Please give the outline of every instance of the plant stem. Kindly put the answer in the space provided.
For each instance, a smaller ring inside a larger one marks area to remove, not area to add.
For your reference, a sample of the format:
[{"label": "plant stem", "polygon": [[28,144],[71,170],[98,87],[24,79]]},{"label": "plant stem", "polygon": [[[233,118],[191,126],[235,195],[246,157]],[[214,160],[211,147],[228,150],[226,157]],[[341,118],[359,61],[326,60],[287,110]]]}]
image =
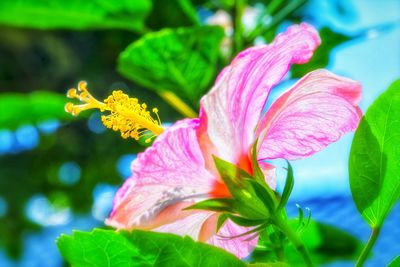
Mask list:
[{"label": "plant stem", "polygon": [[307,250],[302,241],[295,231],[289,226],[286,220],[280,217],[278,217],[274,220],[276,224],[279,228],[293,244],[298,252],[302,256],[305,263],[307,267],[312,267],[314,266],[312,262],[311,258]]},{"label": "plant stem", "polygon": [[234,56],[243,49],[243,31],[242,18],[245,5],[245,0],[235,0],[233,9],[232,13],[233,21],[233,48],[232,55]]},{"label": "plant stem", "polygon": [[169,104],[176,110],[186,117],[190,118],[194,118],[198,116],[198,114],[188,105],[181,99],[171,91],[162,91],[160,92],[159,93],[160,97]]},{"label": "plant stem", "polygon": [[285,259],[283,251],[283,249],[280,245],[278,248],[277,246],[274,250],[275,253],[277,257],[278,261],[283,262]]},{"label": "plant stem", "polygon": [[271,7],[269,5],[267,11],[268,13],[263,16],[272,16],[271,20],[266,24],[264,23],[259,23],[253,31],[249,34],[248,39],[248,40],[251,44],[257,36],[263,35],[265,34],[272,28],[276,25],[280,23],[292,13],[306,3],[306,0],[294,0],[292,1],[291,1],[285,6],[281,9],[275,14],[274,14],[279,4],[280,3],[270,3],[275,5]]},{"label": "plant stem", "polygon": [[366,245],[360,255],[357,261],[356,266],[357,267],[362,267],[364,264],[374,245],[379,235],[380,231],[380,227],[373,227],[372,230],[370,237]]}]

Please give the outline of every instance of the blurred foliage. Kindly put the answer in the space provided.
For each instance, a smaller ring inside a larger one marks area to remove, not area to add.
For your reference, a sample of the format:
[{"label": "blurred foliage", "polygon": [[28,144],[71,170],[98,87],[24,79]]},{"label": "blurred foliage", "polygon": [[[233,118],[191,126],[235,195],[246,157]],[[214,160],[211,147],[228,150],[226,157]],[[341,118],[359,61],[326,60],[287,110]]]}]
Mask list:
[{"label": "blurred foliage", "polygon": [[[308,225],[301,229],[297,229],[298,221],[296,220],[292,220],[293,228],[300,232],[300,235],[305,245],[308,249],[314,263],[318,265],[325,264],[337,260],[353,259],[362,250],[362,243],[353,236],[342,230],[326,224],[314,221],[311,221]],[[274,260],[276,256],[277,250],[282,249],[280,246],[282,240],[286,242],[283,235],[274,231],[268,230],[262,235],[258,246],[251,256],[251,262],[269,262]],[[290,244],[281,252],[283,256],[291,266],[303,266],[304,264],[302,259],[296,250],[294,246]],[[266,249],[275,246],[275,250]],[[271,244],[267,246],[266,244]]]},{"label": "blurred foliage", "polygon": [[0,3],[0,23],[15,26],[42,29],[78,29],[76,30],[99,28],[112,28],[125,29],[137,31],[142,31],[144,27],[144,20],[148,12],[151,8],[151,0],[121,0],[117,1],[101,0],[84,1],[78,0],[71,0],[67,1],[59,0],[48,0],[44,1],[30,0],[2,0]]},{"label": "blurred foliage", "polygon": [[166,29],[153,34],[146,34],[144,37],[133,43],[124,51],[120,55],[118,63],[118,70],[124,76],[148,88],[159,92],[168,91],[172,92],[181,97],[197,109],[200,97],[206,92],[216,74],[216,68],[210,67],[217,65],[220,44],[224,34],[220,27],[206,26],[201,27],[183,28],[175,30]]},{"label": "blurred foliage", "polygon": [[[48,135],[41,134],[39,146],[31,151],[0,155],[0,195],[7,203],[7,215],[0,218],[0,243],[4,244],[10,254],[15,257],[21,253],[22,238],[26,233],[39,227],[26,218],[25,210],[27,201],[36,194],[44,194],[49,197],[55,192],[61,192],[65,194],[74,211],[82,214],[90,211],[93,203],[92,192],[95,186],[102,181],[119,186],[123,181],[117,171],[116,164],[121,155],[139,152],[144,148],[132,140],[122,140],[117,133],[109,131],[97,134],[89,130],[86,121],[77,121],[73,124],[64,123],[74,118],[64,112],[64,104],[68,99],[64,96],[61,104],[61,98],[69,87],[75,86],[79,79],[86,79],[93,94],[101,99],[115,89],[120,89],[158,107],[162,112],[164,122],[177,120],[180,116],[154,93],[137,86],[127,87],[129,82],[120,77],[116,72],[116,57],[136,37],[121,31],[111,32],[40,32],[28,30],[16,30],[9,28],[0,28],[0,35],[7,38],[0,38],[0,58],[1,62],[0,81],[1,94],[0,99],[13,96],[18,98],[18,103],[9,108],[10,102],[0,106],[2,114],[0,128],[12,129],[24,123],[38,123],[41,117],[33,118],[33,113],[37,111],[48,113],[40,115],[44,119],[57,119],[63,123],[56,133]],[[72,186],[62,185],[58,180],[59,169],[62,164],[71,160],[77,162],[82,170],[80,182]],[[49,89],[38,94],[56,95],[58,110],[51,113],[54,107],[50,98],[30,101],[40,87]],[[60,60],[57,51],[65,52],[65,56]],[[84,115],[77,119],[85,119]],[[30,46],[24,43],[30,41]]]},{"label": "blurred foliage", "polygon": [[146,21],[147,25],[152,29],[173,28],[177,27],[190,26],[200,25],[200,20],[197,14],[197,12],[194,6],[190,0],[175,0],[163,1],[153,0],[153,8]]},{"label": "blurred foliage", "polygon": [[[128,266],[132,267],[153,266],[198,266],[196,267],[219,266],[244,267],[246,265],[233,255],[219,248],[202,243],[193,241],[189,236],[181,237],[177,235],[136,230],[132,232],[116,232],[112,230],[95,229],[90,232],[85,232],[75,231],[72,236],[63,235],[57,240],[57,244],[62,255],[72,266],[81,267],[103,266],[106,261],[113,267],[123,267]],[[98,244],[108,244],[103,246],[98,246]],[[118,255],[118,260],[113,259]]]},{"label": "blurred foliage", "polygon": [[[29,232],[41,228],[27,219],[25,211],[27,201],[37,194],[43,194],[51,200],[60,195],[76,214],[89,213],[93,203],[92,191],[97,184],[102,182],[117,185],[123,182],[116,169],[116,163],[121,155],[136,153],[145,149],[138,142],[120,139],[119,134],[109,131],[99,134],[89,130],[85,120],[74,120],[63,112],[62,96],[68,88],[75,86],[79,80],[88,80],[88,88],[97,99],[105,98],[113,89],[122,89],[128,94],[159,108],[162,122],[172,122],[183,117],[155,93],[161,90],[171,91],[194,108],[198,107],[198,99],[211,87],[213,79],[230,59],[220,52],[220,41],[225,46],[230,44],[228,35],[223,36],[221,29],[204,25],[206,17],[223,8],[232,15],[233,0],[182,0],[160,1],[156,0],[120,1],[99,0],[91,1],[75,0],[71,1],[51,0],[2,0],[0,4],[0,109],[2,116],[0,120],[0,129],[13,130],[21,125],[28,123],[36,127],[39,122],[49,119],[57,119],[62,126],[54,133],[40,135],[40,144],[32,150],[0,154],[0,195],[7,203],[7,215],[0,218],[0,242],[14,258],[20,254],[22,237]],[[303,16],[301,10],[305,1],[273,0],[269,2],[252,0],[248,3],[261,9],[256,28],[246,32],[242,42],[245,47],[251,46],[257,37],[270,42],[282,23],[299,22]],[[60,166],[67,161],[77,162],[81,168],[81,178],[77,184],[67,185],[61,183],[58,177]],[[332,45],[320,47],[321,58],[317,63],[319,68],[326,64],[329,50],[339,43],[332,41]],[[323,40],[334,40],[338,37],[330,30],[324,30]],[[304,73],[315,64],[296,68],[296,73]],[[117,73],[117,65],[120,72],[132,81],[126,80]]]},{"label": "blurred foliage", "polygon": [[56,118],[66,121],[74,119],[64,111],[64,106],[66,102],[65,95],[54,93],[47,91],[36,91],[29,94],[13,93],[4,93],[0,95],[0,114],[3,114],[0,118],[0,125],[5,128],[14,129],[25,124],[33,124]]}]

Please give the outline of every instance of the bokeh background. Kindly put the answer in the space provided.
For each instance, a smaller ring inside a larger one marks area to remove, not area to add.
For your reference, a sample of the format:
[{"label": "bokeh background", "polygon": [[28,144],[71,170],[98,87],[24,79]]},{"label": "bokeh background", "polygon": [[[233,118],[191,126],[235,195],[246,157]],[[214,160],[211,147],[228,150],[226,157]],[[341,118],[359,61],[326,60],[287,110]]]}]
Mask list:
[{"label": "bokeh background", "polygon": [[[79,80],[88,80],[90,91],[101,100],[118,88],[159,109],[163,123],[171,123],[184,116],[163,100],[157,90],[117,71],[118,56],[128,45],[149,33],[164,28],[211,24],[221,25],[225,32],[221,56],[208,66],[210,79],[204,82],[203,94],[212,85],[212,81],[234,51],[229,51],[229,37],[232,31],[229,14],[222,11],[231,1],[154,1],[144,20],[146,25],[141,31],[120,27],[100,27],[80,29],[31,27],[25,23],[27,14],[23,13],[10,19],[8,0],[0,2],[0,266],[64,266],[54,241],[62,233],[71,233],[71,229],[88,230],[94,227],[101,227],[110,210],[114,194],[130,173],[129,164],[145,146],[133,140],[126,140],[102,126],[99,112],[88,112],[76,120],[62,110],[67,99],[64,95],[68,88],[76,86]],[[300,76],[309,70],[325,67],[336,73],[361,81],[363,85],[363,98],[361,106],[364,111],[400,74],[400,1],[396,0],[309,0],[305,1],[250,1],[243,18],[245,34],[261,24],[268,25],[267,30],[258,32],[252,43],[256,44],[265,43],[292,23],[305,21],[320,29],[323,41],[322,45],[311,64],[294,68],[282,84],[275,88],[267,106]],[[334,225],[355,235],[362,241],[366,241],[370,232],[352,202],[348,181],[347,162],[352,136],[348,134],[338,142],[309,159],[293,162],[295,173],[295,187],[288,206],[289,215],[297,216],[296,204],[311,210],[313,219]],[[400,206],[397,205],[388,219],[367,266],[383,266],[400,253]],[[352,261],[327,262],[331,266],[352,266]],[[273,4],[278,7],[265,17],[265,10]],[[196,102],[188,101],[189,105],[196,109]],[[21,5],[36,1],[20,1]],[[190,4],[191,16],[186,5]]]}]

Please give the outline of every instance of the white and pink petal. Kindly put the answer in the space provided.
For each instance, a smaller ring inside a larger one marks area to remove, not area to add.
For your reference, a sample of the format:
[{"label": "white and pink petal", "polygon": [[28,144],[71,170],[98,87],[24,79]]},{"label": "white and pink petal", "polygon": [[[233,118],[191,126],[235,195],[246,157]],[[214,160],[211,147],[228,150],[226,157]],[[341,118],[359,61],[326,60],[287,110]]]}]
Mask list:
[{"label": "white and pink petal", "polygon": [[259,152],[258,156],[260,160],[280,158],[291,160],[307,157],[321,150],[331,143],[336,141],[344,134],[356,129],[360,120],[362,113],[358,106],[361,98],[361,85],[356,81],[336,75],[326,70],[317,70],[308,74],[298,81],[295,85],[276,100],[272,105],[260,122],[256,133],[260,135]]},{"label": "white and pink petal", "polygon": [[310,25],[303,23],[289,27],[287,31],[277,36],[274,42],[269,45],[264,45],[247,49],[236,56],[232,63],[222,71],[212,89],[201,101],[200,122],[207,126],[202,128],[209,140],[214,146],[218,156],[235,164],[243,154],[247,154],[249,147],[254,140],[254,132],[270,90],[285,76],[291,64],[307,62],[320,42],[318,32]]},{"label": "white and pink petal", "polygon": [[205,163],[197,139],[196,131],[198,126],[198,119],[187,119],[176,123],[157,138],[153,145],[140,154],[132,164],[132,175],[119,190],[114,200],[113,211],[105,223],[120,229],[131,229],[136,228],[149,229],[163,225],[192,214],[188,211],[184,212],[181,209],[199,200],[207,198],[209,193],[213,190],[216,181],[213,177],[205,168]]},{"label": "white and pink petal", "polygon": [[227,220],[225,224],[222,226],[218,232],[218,235],[213,235],[208,241],[208,243],[221,248],[235,255],[240,258],[244,258],[250,255],[256,246],[258,241],[258,235],[252,234],[237,237],[251,230],[251,228],[244,227],[236,225],[231,220]]}]

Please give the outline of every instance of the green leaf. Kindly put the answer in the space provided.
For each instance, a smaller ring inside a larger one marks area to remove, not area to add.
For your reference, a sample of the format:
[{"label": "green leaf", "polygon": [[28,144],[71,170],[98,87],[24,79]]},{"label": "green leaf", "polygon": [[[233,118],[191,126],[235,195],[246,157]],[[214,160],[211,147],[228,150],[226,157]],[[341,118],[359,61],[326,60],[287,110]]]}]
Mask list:
[{"label": "green leaf", "polygon": [[327,66],[329,62],[330,53],[335,47],[351,39],[350,37],[333,31],[329,27],[324,27],[319,31],[321,39],[321,44],[315,51],[313,56],[310,61],[306,64],[300,65],[293,65],[291,68],[291,78],[299,78],[303,76],[309,72],[314,70],[318,68],[323,68]]},{"label": "green leaf", "polygon": [[229,214],[227,213],[223,213],[218,216],[216,231],[218,233],[221,227],[222,227],[229,217]]},{"label": "green leaf", "polygon": [[83,0],[70,0],[66,1],[60,0],[2,0],[0,3],[0,24],[12,26],[24,27],[40,29],[71,29],[75,30],[92,29],[99,29],[114,28],[141,31],[144,26],[144,20],[151,7],[151,0],[121,0],[117,1],[101,0],[81,1]]},{"label": "green leaf", "polygon": [[216,65],[219,53],[220,43],[224,35],[222,28],[213,26],[205,26],[201,27],[197,27],[173,29],[166,29],[158,32],[146,34],[143,38],[133,43],[119,55],[118,69],[121,74],[127,78],[132,80],[141,85],[157,92],[171,91],[194,106],[197,106],[200,98],[209,88],[210,84],[216,73]]},{"label": "green leaf", "polygon": [[290,163],[287,160],[288,167],[286,180],[285,185],[280,202],[278,208],[278,210],[284,208],[289,198],[293,188],[294,184],[293,169]]},{"label": "green leaf", "polygon": [[282,262],[271,262],[267,263],[250,263],[246,265],[249,267],[288,267],[290,266],[286,263]]},{"label": "green leaf", "polygon": [[153,29],[170,28],[188,26],[195,26],[200,24],[200,22],[196,10],[190,0],[173,0],[165,1],[153,0],[153,8],[147,20],[146,19],[146,24]]},{"label": "green leaf", "polygon": [[262,183],[265,183],[265,177],[259,165],[257,154],[258,140],[257,138],[252,147],[251,154],[252,155],[251,160],[253,168],[253,176],[255,179],[256,180]]},{"label": "green leaf", "polygon": [[0,124],[1,128],[9,128],[13,129],[23,124],[31,123],[32,124],[51,119],[55,119],[65,121],[74,119],[74,117],[64,111],[64,106],[67,101],[67,99],[65,95],[55,93],[47,91],[36,91],[30,94],[14,93],[4,93],[0,94]]},{"label": "green leaf", "polygon": [[257,194],[251,182],[252,178],[248,173],[229,162],[228,162],[214,156],[215,165],[218,171],[220,176],[223,180],[229,191],[232,195],[235,202],[235,211],[244,217],[249,219],[256,220],[264,220],[270,218],[270,211],[263,201]]},{"label": "green leaf", "polygon": [[184,209],[185,210],[195,209],[202,210],[206,210],[222,212],[232,212],[233,210],[233,199],[217,198],[213,199],[209,199],[202,201],[199,202]]},{"label": "green leaf", "polygon": [[354,201],[359,211],[367,222],[372,227],[380,227],[394,205],[400,199],[400,151],[399,147],[400,141],[400,80],[397,80],[370,106],[366,114],[363,118],[355,134],[351,149],[349,164],[350,185]]},{"label": "green leaf", "polygon": [[68,263],[75,267],[110,266],[110,267],[157,266],[196,266],[200,267],[205,266],[224,266],[243,267],[246,265],[234,256],[223,250],[213,246],[194,241],[188,237],[181,237],[177,235],[143,231],[123,232],[116,232],[112,230],[107,230],[95,229],[90,232],[85,232],[75,231],[72,236],[62,235],[57,241],[58,248],[65,259]]},{"label": "green leaf", "polygon": [[392,261],[391,261],[387,267],[400,267],[400,256],[398,256]]},{"label": "green leaf", "polygon": [[248,227],[254,226],[258,226],[266,223],[266,221],[265,219],[261,220],[255,220],[242,217],[230,214],[227,214],[228,218],[232,220],[231,221],[238,225]]},{"label": "green leaf", "polygon": [[251,179],[245,179],[244,182],[249,184],[250,186],[251,184],[252,191],[257,198],[262,201],[265,207],[267,208],[270,213],[274,213],[276,208],[276,205],[275,201],[276,199],[273,193],[273,192],[266,183],[261,183],[255,180]]},{"label": "green leaf", "polygon": [[149,263],[141,257],[139,248],[133,244],[122,234],[115,233],[117,232],[98,229],[96,229],[91,232],[86,232],[74,231],[73,235],[71,236],[62,235],[56,242],[61,254],[67,262],[76,267],[82,266],[102,266],[106,265],[111,266],[138,266],[138,262],[145,264]]}]

